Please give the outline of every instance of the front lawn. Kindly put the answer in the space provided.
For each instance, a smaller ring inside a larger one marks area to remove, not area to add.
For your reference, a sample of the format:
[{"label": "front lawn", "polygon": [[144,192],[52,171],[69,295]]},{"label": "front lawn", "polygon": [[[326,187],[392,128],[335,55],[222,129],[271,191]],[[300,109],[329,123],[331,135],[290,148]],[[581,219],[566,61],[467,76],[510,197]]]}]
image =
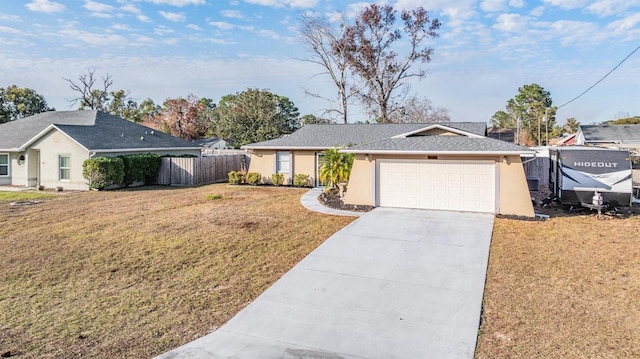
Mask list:
[{"label": "front lawn", "polygon": [[194,188],[157,188],[121,191],[75,193],[71,196],[59,196],[31,206],[12,206],[0,196],[0,243],[2,264],[0,268],[0,355],[15,355],[19,358],[143,358],[155,356],[204,335],[222,325],[327,238],[354,219],[308,212],[299,203],[305,189],[236,187],[220,184]]},{"label": "front lawn", "polygon": [[484,298],[484,306],[476,354],[477,359],[492,358],[640,358],[640,218],[598,220],[592,216],[569,216],[555,218],[542,222],[529,222],[504,219],[496,219],[491,247],[490,260]]}]

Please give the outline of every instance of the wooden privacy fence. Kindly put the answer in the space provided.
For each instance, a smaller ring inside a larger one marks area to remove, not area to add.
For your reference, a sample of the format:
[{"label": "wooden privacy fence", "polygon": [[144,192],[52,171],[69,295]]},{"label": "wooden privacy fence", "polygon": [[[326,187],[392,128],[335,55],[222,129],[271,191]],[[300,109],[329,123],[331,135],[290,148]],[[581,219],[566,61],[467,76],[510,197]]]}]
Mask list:
[{"label": "wooden privacy fence", "polygon": [[165,157],[161,158],[161,165],[157,179],[157,183],[161,185],[182,186],[195,186],[220,182],[224,182],[228,180],[228,172],[240,170],[246,159],[244,154],[236,154],[234,155],[223,155],[203,157],[193,157],[189,158],[173,157]]},{"label": "wooden privacy fence", "polygon": [[[549,179],[549,173],[550,165],[548,157],[536,157],[533,161],[523,164],[526,177],[529,178],[538,178],[540,186],[544,186],[548,185]],[[525,162],[527,159],[525,157]]]}]

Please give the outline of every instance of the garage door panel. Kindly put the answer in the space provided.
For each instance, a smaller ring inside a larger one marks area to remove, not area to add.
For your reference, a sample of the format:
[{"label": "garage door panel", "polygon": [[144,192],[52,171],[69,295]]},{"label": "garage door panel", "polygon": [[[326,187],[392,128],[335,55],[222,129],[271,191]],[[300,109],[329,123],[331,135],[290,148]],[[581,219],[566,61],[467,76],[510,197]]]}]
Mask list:
[{"label": "garage door panel", "polygon": [[377,167],[377,205],[382,206],[466,211],[487,212],[495,212],[495,165],[493,161],[405,161],[379,160]]}]

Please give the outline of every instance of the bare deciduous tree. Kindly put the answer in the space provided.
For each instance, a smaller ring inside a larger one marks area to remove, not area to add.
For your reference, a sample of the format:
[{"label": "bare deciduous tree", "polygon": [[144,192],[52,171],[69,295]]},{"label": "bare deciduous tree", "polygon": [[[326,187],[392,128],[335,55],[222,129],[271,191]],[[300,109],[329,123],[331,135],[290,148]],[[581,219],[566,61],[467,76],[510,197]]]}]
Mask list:
[{"label": "bare deciduous tree", "polygon": [[450,121],[449,113],[447,109],[443,107],[433,107],[432,102],[426,98],[419,98],[416,96],[411,97],[403,103],[400,111],[396,112],[399,116],[395,116],[391,118],[392,122],[399,123],[425,123],[448,122]]},{"label": "bare deciduous tree", "polygon": [[[423,78],[426,73],[423,69],[415,71],[411,70],[413,64],[418,61],[423,63],[430,62],[433,49],[423,43],[427,40],[438,37],[437,31],[441,24],[437,19],[430,20],[428,11],[421,7],[410,11],[401,11],[402,29],[396,27],[396,11],[391,5],[380,5],[373,3],[364,9],[358,16],[354,25],[345,28],[344,37],[339,42],[347,45],[347,59],[352,70],[363,82],[366,87],[358,94],[360,98],[368,109],[376,115],[378,121],[383,123],[390,122],[394,112],[400,110],[402,101],[396,101],[394,94],[400,88],[408,86],[406,80],[412,77]],[[399,53],[400,47],[396,46],[397,42],[402,39],[403,33],[407,38],[408,51],[403,54]]]},{"label": "bare deciduous tree", "polygon": [[112,114],[130,100],[130,92],[122,90],[114,91],[110,90],[113,83],[111,75],[107,74],[98,79],[93,68],[89,68],[86,73],[80,74],[76,81],[67,78],[63,79],[68,82],[71,89],[76,93],[77,97],[70,99],[72,105],[79,104],[78,110],[93,109]]},{"label": "bare deciduous tree", "polygon": [[[324,111],[327,113],[337,113],[340,117],[343,123],[347,123],[348,110],[349,100],[352,95],[349,80],[349,66],[346,54],[346,46],[344,34],[344,22],[339,24],[335,24],[330,21],[326,17],[303,14],[300,18],[300,32],[303,44],[309,49],[310,56],[301,60],[319,65],[324,70],[319,74],[325,74],[330,77],[337,90],[337,96],[338,108],[334,107]],[[314,97],[319,98],[335,103],[335,99],[328,99],[321,96],[317,93],[306,91],[307,95]]]}]

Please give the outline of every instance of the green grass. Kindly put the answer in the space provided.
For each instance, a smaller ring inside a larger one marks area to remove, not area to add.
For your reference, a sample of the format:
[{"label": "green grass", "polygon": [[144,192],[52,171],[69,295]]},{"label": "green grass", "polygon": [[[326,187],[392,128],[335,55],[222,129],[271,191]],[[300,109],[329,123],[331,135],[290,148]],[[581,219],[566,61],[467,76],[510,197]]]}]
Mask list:
[{"label": "green grass", "polygon": [[27,192],[23,191],[15,192],[6,192],[0,191],[0,203],[5,202],[11,202],[22,201],[35,200],[48,199],[54,197],[55,195],[50,193],[40,192]]},{"label": "green grass", "polygon": [[223,199],[223,196],[220,194],[208,194],[204,197],[208,200],[218,200]]}]

